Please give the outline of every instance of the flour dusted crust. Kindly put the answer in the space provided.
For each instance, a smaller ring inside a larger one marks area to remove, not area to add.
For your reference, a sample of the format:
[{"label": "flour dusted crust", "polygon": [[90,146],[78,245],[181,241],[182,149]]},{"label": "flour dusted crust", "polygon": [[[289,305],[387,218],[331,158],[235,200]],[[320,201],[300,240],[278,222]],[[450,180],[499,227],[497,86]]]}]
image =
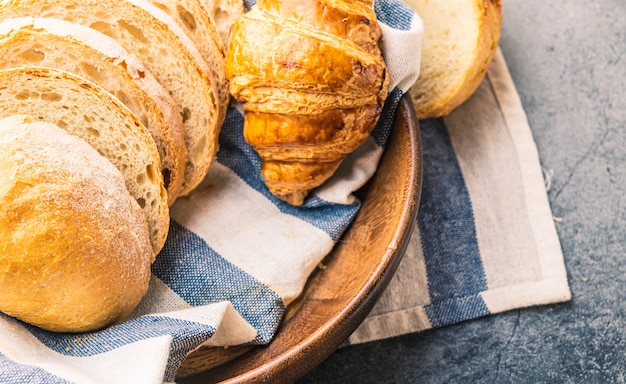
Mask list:
[{"label": "flour dusted crust", "polygon": [[186,195],[202,181],[216,155],[221,116],[220,100],[215,81],[208,66],[194,45],[177,24],[165,12],[144,0],[69,0],[65,1],[49,0],[5,0],[0,5],[0,18],[12,18],[36,15],[42,17],[59,18],[95,29],[117,40],[126,50],[140,59],[145,66],[166,90],[170,93],[176,102],[183,119],[187,157],[184,178],[181,195]]},{"label": "flour dusted crust", "polygon": [[97,31],[81,25],[67,22],[60,19],[22,17],[24,18],[7,19],[0,23],[0,69],[32,65],[51,67],[71,72],[98,84],[125,104],[139,119],[148,130],[155,141],[161,159],[162,171],[170,205],[175,201],[182,187],[186,157],[182,120],[175,102],[135,56],[130,55],[113,39]]},{"label": "flour dusted crust", "polygon": [[0,71],[0,118],[18,114],[31,116],[33,120],[52,123],[87,142],[118,168],[124,177],[128,191],[137,201],[142,208],[148,224],[151,241],[155,256],[164,245],[169,229],[169,209],[162,176],[159,155],[153,139],[134,114],[117,99],[95,84],[70,73],[50,68],[34,67],[19,67]]},{"label": "flour dusted crust", "polygon": [[440,117],[448,114],[472,95],[481,82],[492,59],[499,41],[502,18],[501,0],[406,0],[407,4],[413,7],[423,20],[425,33],[423,43],[420,73],[419,77],[409,92],[413,101],[418,118]]},{"label": "flour dusted crust", "polygon": [[153,253],[149,238],[147,223],[138,204],[127,192],[122,174],[90,145],[50,123],[38,122],[23,116],[11,116],[0,121],[0,246],[0,311],[47,330],[63,332],[82,332],[94,330],[123,320],[131,313],[147,290]]}]

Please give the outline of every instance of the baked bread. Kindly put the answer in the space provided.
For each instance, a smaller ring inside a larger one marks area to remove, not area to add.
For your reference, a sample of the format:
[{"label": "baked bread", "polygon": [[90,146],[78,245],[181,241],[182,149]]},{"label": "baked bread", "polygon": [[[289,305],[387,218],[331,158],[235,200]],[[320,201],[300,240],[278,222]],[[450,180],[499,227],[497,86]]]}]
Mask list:
[{"label": "baked bread", "polygon": [[243,15],[246,11],[242,0],[199,0],[212,17],[219,33],[223,44],[226,49],[228,43],[232,26],[239,17]]},{"label": "baked bread", "polygon": [[215,80],[218,94],[220,99],[221,114],[222,120],[218,123],[221,125],[226,115],[230,97],[228,86],[225,76],[225,49],[212,17],[199,0],[147,0],[151,3],[166,12],[181,28],[198,49],[200,53],[208,65]]},{"label": "baked bread", "polygon": [[420,73],[419,78],[409,91],[419,119],[444,116],[448,114],[471,96],[480,84],[492,59],[499,42],[502,18],[501,0],[404,0],[422,17],[425,32],[423,40]]},{"label": "baked bread", "polygon": [[[29,118],[14,116],[0,121],[0,246],[0,311],[47,330],[63,332],[82,332],[94,330],[125,319],[137,305],[148,288],[152,253],[146,221],[139,206],[126,189],[122,175],[114,166],[89,145],[52,124],[43,122],[30,122]],[[85,130],[90,129],[90,124],[85,123]]]},{"label": "baked bread", "polygon": [[244,105],[244,137],[262,158],[261,173],[271,193],[290,204],[301,205],[310,190],[320,185],[333,174],[347,154],[351,153],[368,138],[378,119],[387,95],[389,80],[379,46],[381,31],[372,8],[362,2],[319,0],[303,3],[284,0],[259,0],[256,6],[238,20],[233,27],[227,54],[227,74],[232,95]]},{"label": "baked bread", "polygon": [[171,97],[145,68],[137,58],[128,54],[116,41],[97,31],[84,26],[57,19],[24,17],[26,18],[7,19],[0,23],[0,69],[22,66],[43,66],[61,69],[81,76],[99,85],[122,101],[139,119],[148,130],[156,143],[161,160],[161,171],[168,194],[168,201],[171,206],[180,192],[184,176],[184,169],[186,158],[182,120],[177,106]]},{"label": "baked bread", "polygon": [[0,4],[0,18],[10,18],[32,16],[58,18],[84,25],[97,30],[115,39],[129,52],[138,57],[157,80],[172,96],[177,103],[183,119],[187,157],[185,172],[181,195],[187,194],[202,181],[216,154],[221,117],[219,100],[215,82],[208,67],[196,48],[177,24],[163,11],[144,0],[6,0]]},{"label": "baked bread", "polygon": [[51,68],[33,67],[20,67],[0,71],[0,119],[17,114],[31,116],[33,120],[52,123],[87,142],[121,171],[124,177],[127,189],[143,209],[148,225],[152,247],[155,255],[160,251],[164,244],[169,230],[169,211],[166,192],[160,171],[160,159],[153,139],[134,114],[117,99],[97,85],[73,74]]}]

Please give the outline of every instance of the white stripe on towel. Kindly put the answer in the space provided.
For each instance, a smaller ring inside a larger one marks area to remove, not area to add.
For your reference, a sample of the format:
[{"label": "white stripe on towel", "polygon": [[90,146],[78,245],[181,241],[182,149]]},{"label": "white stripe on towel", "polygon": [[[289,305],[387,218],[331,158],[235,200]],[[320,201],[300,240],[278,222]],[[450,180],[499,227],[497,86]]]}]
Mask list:
[{"label": "white stripe on towel", "polygon": [[[35,366],[39,367],[52,374],[71,382],[88,384],[95,383],[93,378],[98,378],[97,384],[117,383],[154,384],[161,383],[169,357],[169,353],[172,337],[168,335],[143,340],[122,346],[109,352],[85,357],[66,356],[54,351],[43,344],[15,320],[5,316],[0,316],[0,352],[16,363]],[[148,360],[152,364],[144,364]]]},{"label": "white stripe on towel", "polygon": [[[329,235],[317,228],[295,217],[283,214],[279,209],[262,195],[250,187],[227,167],[215,162],[210,169],[208,176],[198,188],[189,198],[179,199],[173,207],[171,214],[172,218],[204,240],[208,245],[225,259],[266,285],[280,296],[286,304],[293,300],[301,291],[307,277],[318,264],[319,255],[329,253],[333,246],[333,242]],[[241,220],[242,216],[246,218],[245,224]],[[202,193],[208,190],[212,193]]]}]

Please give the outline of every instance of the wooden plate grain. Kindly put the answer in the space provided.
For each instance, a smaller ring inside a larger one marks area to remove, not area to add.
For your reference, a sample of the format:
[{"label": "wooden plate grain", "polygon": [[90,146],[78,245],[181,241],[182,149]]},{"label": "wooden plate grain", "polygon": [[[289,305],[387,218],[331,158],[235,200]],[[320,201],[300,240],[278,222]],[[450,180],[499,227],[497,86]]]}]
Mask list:
[{"label": "wooden plate grain", "polygon": [[323,267],[312,274],[300,299],[290,305],[284,320],[271,343],[263,347],[201,348],[188,356],[179,372],[177,383],[247,383],[256,382],[291,383],[321,363],[343,343],[365,318],[396,270],[408,243],[415,219],[421,191],[422,161],[418,125],[410,98],[401,98],[389,143],[374,178],[358,193],[364,203],[354,221],[332,252],[324,260]]}]

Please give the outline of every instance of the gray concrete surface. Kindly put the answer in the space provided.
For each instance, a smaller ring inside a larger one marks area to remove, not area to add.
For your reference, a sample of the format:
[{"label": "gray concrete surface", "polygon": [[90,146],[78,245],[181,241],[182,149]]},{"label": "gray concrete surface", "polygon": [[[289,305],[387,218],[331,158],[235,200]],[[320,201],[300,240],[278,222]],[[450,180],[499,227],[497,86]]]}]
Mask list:
[{"label": "gray concrete surface", "polygon": [[557,229],[562,245],[572,296],[570,303],[518,310],[444,328],[346,348],[338,351],[316,369],[300,380],[300,384],[317,383],[626,383],[626,98],[626,2],[622,0],[569,1],[559,0],[503,0],[504,16],[501,47],[527,113],[544,168],[553,172],[549,197],[554,216],[560,219]]}]

